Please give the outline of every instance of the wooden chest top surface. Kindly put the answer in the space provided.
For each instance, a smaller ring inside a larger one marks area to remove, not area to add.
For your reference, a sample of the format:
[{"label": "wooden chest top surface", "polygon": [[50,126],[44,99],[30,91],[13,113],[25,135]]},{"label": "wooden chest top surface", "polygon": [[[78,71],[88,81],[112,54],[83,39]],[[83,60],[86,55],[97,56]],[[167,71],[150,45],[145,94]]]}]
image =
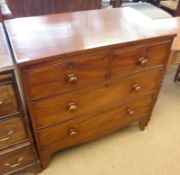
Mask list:
[{"label": "wooden chest top surface", "polygon": [[13,65],[12,61],[8,48],[8,44],[6,40],[4,31],[1,22],[0,25],[0,72],[7,70],[13,69]]},{"label": "wooden chest top surface", "polygon": [[130,8],[119,8],[115,9],[109,9],[97,10],[50,15],[46,16],[32,17],[9,20],[5,22],[6,27],[8,32],[14,53],[16,61],[19,64],[27,63],[36,61],[44,58],[57,56],[70,53],[76,53],[80,51],[88,50],[96,48],[101,48],[107,46],[119,44],[123,44],[131,42],[136,42],[140,40],[144,40],[157,37],[175,35],[168,31],[156,26],[150,19]]}]

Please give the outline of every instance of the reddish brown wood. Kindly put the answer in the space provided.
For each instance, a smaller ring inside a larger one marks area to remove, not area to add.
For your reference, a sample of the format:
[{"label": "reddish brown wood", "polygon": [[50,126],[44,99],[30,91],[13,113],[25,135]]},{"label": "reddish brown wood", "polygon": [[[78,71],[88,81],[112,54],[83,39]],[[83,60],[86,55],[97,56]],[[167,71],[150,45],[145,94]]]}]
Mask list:
[{"label": "reddish brown wood", "polygon": [[[90,86],[86,88],[75,91],[61,95],[45,99],[38,102],[32,104],[32,107],[34,115],[33,121],[36,121],[36,128],[47,126],[71,119],[75,117],[82,116],[82,117],[90,113],[100,110],[109,108],[123,102],[128,99],[132,99],[137,97],[137,96],[152,92],[156,90],[161,74],[162,70],[149,71],[147,73],[135,75],[130,77],[126,77],[121,79],[110,80],[100,84]],[[74,111],[68,111],[69,105],[72,101],[78,108]],[[140,86],[141,90],[137,90],[133,87],[136,85]],[[146,81],[147,78],[150,81]],[[43,117],[37,117],[41,115]]]},{"label": "reddish brown wood", "polygon": [[33,144],[33,140],[32,138],[30,129],[27,118],[24,113],[24,109],[21,100],[15,77],[14,68],[9,51],[8,45],[3,29],[2,24],[0,24],[0,162],[1,160],[0,167],[0,175],[7,174],[18,174],[23,171],[28,171],[30,166],[34,169],[29,171],[36,173],[39,168],[41,168],[38,162],[37,154]]},{"label": "reddish brown wood", "polygon": [[[121,75],[122,76],[127,75],[130,73],[136,73],[142,71],[161,65],[163,65],[167,55],[169,51],[169,48],[171,44],[170,42],[165,43],[151,45],[147,47],[133,47],[125,51],[121,49],[117,49],[113,50],[114,59],[112,71],[112,76],[116,76],[116,77]],[[121,70],[120,68],[121,66]]]},{"label": "reddish brown wood", "polygon": [[[49,14],[66,12],[77,11],[89,10],[96,9],[100,9],[101,7],[101,1],[103,0],[64,0],[66,1],[62,0],[6,0],[7,4],[7,9],[8,7],[12,15],[11,19],[12,18],[30,16],[35,16]],[[3,17],[5,18],[11,15],[7,15]]]},{"label": "reddish brown wood", "polygon": [[180,2],[179,0],[176,11],[175,12],[175,16],[180,16]]},{"label": "reddish brown wood", "polygon": [[29,174],[31,174],[29,173],[34,174],[35,174],[35,175],[40,173],[42,171],[41,166],[39,161],[35,161],[37,162],[33,162],[33,163],[19,169],[18,168],[18,172],[16,169],[13,173],[13,175],[26,174],[24,173]]},{"label": "reddish brown wood", "polygon": [[12,113],[16,113],[19,109],[18,104],[16,97],[16,95],[13,88],[13,84],[9,83],[5,84],[3,83],[1,84],[0,82],[0,116],[7,115]]},{"label": "reddish brown wood", "polygon": [[[110,110],[105,110],[93,115],[89,115],[72,120],[68,122],[45,129],[38,132],[38,136],[40,141],[40,146],[42,158],[43,162],[49,160],[50,160],[52,154],[56,152],[57,150],[62,149],[78,144],[85,142],[90,141],[101,136],[108,134],[128,124],[141,119],[145,115],[149,112],[153,95],[147,95],[149,96],[144,96],[121,106],[119,106]],[[46,155],[46,152],[51,152],[51,154]],[[52,139],[47,140],[48,137],[52,137]],[[47,142],[45,144],[44,140],[46,138]],[[43,164],[44,167],[48,164]]]},{"label": "reddish brown wood", "polygon": [[113,7],[118,8],[116,7],[121,7],[123,1],[121,0],[111,0],[111,5],[112,3]]},{"label": "reddish brown wood", "polygon": [[5,151],[0,152],[0,159],[1,163],[0,166],[0,170],[1,174],[5,174],[11,172],[12,172],[18,169],[33,163],[36,158],[36,156],[31,145],[25,144],[27,145],[20,146],[15,149],[3,150]]},{"label": "reddish brown wood", "polygon": [[[171,40],[167,30],[160,30],[158,25],[155,25],[152,20],[130,8],[125,8],[119,9],[107,9],[91,11],[69,13],[63,14],[58,14],[46,16],[38,17],[32,17],[25,19],[22,18],[20,19],[9,20],[5,22],[9,36],[13,44],[13,50],[15,54],[15,59],[18,64],[22,63],[23,65],[29,62],[33,63],[37,63],[45,58],[49,58],[46,61],[51,58],[56,57],[60,60],[61,58],[66,57],[63,59],[69,58],[69,55],[73,53],[77,55],[80,54],[90,52],[94,52],[94,50],[98,50],[98,52],[107,48],[113,48],[121,42],[121,46],[127,46],[130,40],[134,45],[138,41],[143,45],[146,41],[141,42],[138,40],[146,40],[153,36],[153,37],[157,43],[160,36],[167,36],[167,40]],[[134,16],[137,18],[135,23],[127,16]],[[122,20],[114,21],[114,16]],[[146,25],[142,25],[143,21]],[[98,23],[98,31],[96,28]],[[136,26],[137,30],[133,30]],[[15,33],[16,37],[13,37]],[[143,32],[138,32],[140,30]]]},{"label": "reddish brown wood", "polygon": [[22,116],[18,116],[8,119],[0,120],[0,149],[1,149],[8,146],[18,142],[24,140],[28,137],[27,134],[24,124],[24,122],[21,117]]},{"label": "reddish brown wood", "polygon": [[[35,99],[40,98],[51,95],[56,94],[60,92],[70,91],[89,84],[100,81],[100,80],[105,79],[106,75],[106,68],[108,65],[108,54],[103,53],[98,55],[92,54],[87,54],[68,58],[65,62],[51,65],[52,66],[43,66],[35,68],[35,67],[29,69],[28,68],[26,72],[28,79],[27,83],[30,88],[30,92],[32,100]],[[46,77],[43,76],[46,75]],[[41,77],[40,79],[38,78]]]},{"label": "reddish brown wood", "polygon": [[[97,11],[79,12],[12,20],[5,22],[6,27],[12,46],[18,69],[20,74],[26,97],[26,101],[30,112],[30,116],[42,166],[46,168],[52,155],[59,150],[63,149],[70,146],[92,140],[116,130],[133,122],[138,122],[141,130],[143,130],[149,121],[152,110],[158,95],[168,58],[172,41],[175,35],[154,24],[151,20],[136,12],[129,8],[99,10]],[[132,21],[132,16],[137,19]],[[115,21],[114,16],[119,19]]]},{"label": "reddish brown wood", "polygon": [[178,68],[174,79],[175,83],[176,81],[180,81],[180,65],[179,63]]}]

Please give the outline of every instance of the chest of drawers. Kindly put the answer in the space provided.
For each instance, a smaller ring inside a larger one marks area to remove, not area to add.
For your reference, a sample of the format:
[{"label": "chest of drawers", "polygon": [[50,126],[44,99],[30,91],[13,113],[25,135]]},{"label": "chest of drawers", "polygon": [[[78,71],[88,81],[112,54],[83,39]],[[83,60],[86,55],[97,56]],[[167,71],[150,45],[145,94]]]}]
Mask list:
[{"label": "chest of drawers", "polygon": [[37,173],[41,170],[40,164],[38,160],[37,154],[34,145],[29,125],[21,100],[17,86],[17,83],[15,77],[15,73],[14,68],[9,51],[2,25],[0,23],[0,163],[0,175],[9,174],[19,174],[25,171]]},{"label": "chest of drawers", "polygon": [[[13,20],[7,21],[5,25],[11,42],[15,58],[24,89],[27,105],[30,112],[30,117],[32,124],[41,161],[43,168],[47,166],[52,155],[59,150],[92,140],[110,133],[134,122],[139,123],[140,129],[143,130],[148,122],[154,105],[158,95],[165,69],[172,41],[175,35],[156,27],[150,20],[136,12],[128,8],[114,9],[85,12],[80,12]],[[142,27],[142,20],[147,25]],[[132,20],[130,16],[136,19],[136,21]],[[118,21],[113,21],[115,16]],[[28,26],[33,23],[33,27]]]}]

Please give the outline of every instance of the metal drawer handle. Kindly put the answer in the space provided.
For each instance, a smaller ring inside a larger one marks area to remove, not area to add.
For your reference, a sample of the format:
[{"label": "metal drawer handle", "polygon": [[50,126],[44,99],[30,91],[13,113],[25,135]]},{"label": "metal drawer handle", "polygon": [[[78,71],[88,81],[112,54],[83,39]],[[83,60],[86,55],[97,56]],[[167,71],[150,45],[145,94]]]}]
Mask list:
[{"label": "metal drawer handle", "polygon": [[4,142],[10,139],[12,137],[10,136],[14,134],[14,130],[9,130],[6,137],[5,137],[1,139],[0,138],[0,142]]},{"label": "metal drawer handle", "polygon": [[69,112],[73,112],[77,110],[77,106],[74,102],[70,102],[68,105],[68,110]]},{"label": "metal drawer handle", "polygon": [[21,157],[19,158],[17,163],[11,165],[10,163],[5,163],[5,166],[12,168],[14,168],[20,165],[21,165],[21,164],[24,159],[24,157]]},{"label": "metal drawer handle", "polygon": [[71,83],[75,83],[76,82],[78,78],[77,77],[75,74],[71,74],[69,75],[68,76],[68,82]]},{"label": "metal drawer handle", "polygon": [[127,110],[127,114],[129,115],[133,115],[135,112],[133,109],[129,108]]},{"label": "metal drawer handle", "polygon": [[141,90],[142,88],[139,84],[135,83],[137,84],[134,84],[132,90],[133,88],[133,91],[137,92]]},{"label": "metal drawer handle", "polygon": [[69,135],[72,137],[77,135],[77,130],[73,128],[69,130]]},{"label": "metal drawer handle", "polygon": [[143,57],[138,59],[138,64],[143,66],[147,64],[148,63],[148,59],[147,59]]}]

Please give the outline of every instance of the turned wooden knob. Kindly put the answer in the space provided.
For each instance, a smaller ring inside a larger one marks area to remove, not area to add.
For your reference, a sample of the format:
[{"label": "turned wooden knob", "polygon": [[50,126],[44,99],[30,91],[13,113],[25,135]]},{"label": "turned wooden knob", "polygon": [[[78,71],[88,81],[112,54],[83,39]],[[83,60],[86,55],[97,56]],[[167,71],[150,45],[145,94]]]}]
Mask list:
[{"label": "turned wooden knob", "polygon": [[78,78],[77,77],[75,74],[71,74],[69,75],[68,76],[68,82],[71,83],[75,83],[76,82]]},{"label": "turned wooden knob", "polygon": [[77,135],[77,130],[73,128],[69,130],[69,135],[72,137]]},{"label": "turned wooden knob", "polygon": [[0,98],[0,105],[3,105],[3,102]]},{"label": "turned wooden knob", "polygon": [[127,110],[127,114],[129,115],[133,115],[135,112],[133,109],[129,108]]},{"label": "turned wooden knob", "polygon": [[142,89],[140,85],[136,84],[134,84],[133,87],[133,91],[137,92],[141,90]]},{"label": "turned wooden knob", "polygon": [[68,104],[68,110],[69,112],[73,112],[77,110],[77,105],[73,102],[72,102]]},{"label": "turned wooden knob", "polygon": [[143,57],[138,60],[138,64],[143,66],[147,64],[148,63],[148,59],[146,59]]}]

